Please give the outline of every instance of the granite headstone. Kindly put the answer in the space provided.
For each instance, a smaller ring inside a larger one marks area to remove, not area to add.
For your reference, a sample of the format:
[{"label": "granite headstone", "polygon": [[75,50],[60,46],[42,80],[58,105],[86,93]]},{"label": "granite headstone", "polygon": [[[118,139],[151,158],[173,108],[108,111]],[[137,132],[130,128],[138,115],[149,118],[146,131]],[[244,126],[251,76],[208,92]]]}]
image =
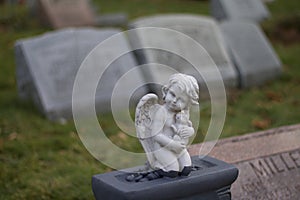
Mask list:
[{"label": "granite headstone", "polygon": [[58,29],[59,28],[79,26],[90,26],[95,25],[95,18],[94,13],[89,4],[89,0],[38,0],[37,4],[38,6],[38,10],[40,18],[47,24],[54,28]]},{"label": "granite headstone", "polygon": [[[237,74],[226,52],[222,37],[219,29],[215,22],[212,18],[197,15],[175,14],[168,15],[157,15],[138,19],[129,24],[132,29],[134,34],[129,34],[130,44],[135,48],[142,47],[142,50],[137,52],[139,63],[159,63],[171,67],[179,72],[192,75],[199,81],[201,90],[203,92],[203,75],[219,71],[221,75],[221,79],[227,87],[237,87]],[[149,67],[148,71],[144,72],[145,78],[156,83],[156,80],[167,80],[169,76],[165,71]],[[200,52],[195,48],[195,44],[203,47],[205,52],[206,53]],[[205,81],[217,81],[217,78],[213,74]],[[157,47],[156,49],[145,49],[148,47],[153,45]],[[145,27],[151,27],[160,28],[159,30],[153,29],[145,29]],[[194,59],[194,66],[189,62]],[[200,76],[197,70],[204,73]],[[212,65],[217,66],[213,69]],[[179,53],[179,55],[171,51]],[[186,37],[190,38],[190,40],[185,38]]]},{"label": "granite headstone", "polygon": [[222,32],[229,51],[231,55],[233,61],[239,73],[241,87],[248,87],[260,85],[267,81],[276,77],[281,74],[281,63],[268,40],[260,28],[256,25],[249,22],[245,22],[229,21],[221,24],[220,27]]},{"label": "granite headstone", "polygon": [[267,9],[261,0],[212,0],[211,3],[211,10],[212,16],[218,20],[246,20],[255,22],[259,22],[266,18],[268,18],[270,14],[269,13]]},{"label": "granite headstone", "polygon": [[[120,33],[120,29],[89,29],[66,29],[49,33],[33,38],[21,40],[16,43],[15,47],[17,70],[17,81],[19,96],[23,99],[32,99],[40,109],[49,119],[54,120],[67,119],[72,117],[72,93],[74,81],[78,70],[82,62],[91,50],[101,42],[113,35]],[[123,34],[122,37],[117,37],[110,46],[105,48],[97,58],[92,67],[94,69],[99,68],[106,69],[98,84],[96,95],[96,109],[100,111],[109,111],[111,106],[110,101],[113,89],[119,78],[125,73],[136,66],[136,62],[132,54],[118,55],[121,50],[130,51],[128,42]],[[127,87],[136,87],[136,85],[141,85],[142,81],[140,74],[136,71],[132,71],[132,75],[136,78],[132,79],[126,79],[124,83]],[[116,94],[121,100],[124,95],[128,95],[126,91]],[[105,61],[110,61],[114,61],[108,66],[104,66]],[[117,60],[110,60],[116,56],[120,56]]]},{"label": "granite headstone", "polygon": [[[239,168],[239,176],[237,180],[232,186],[232,195],[233,199],[240,199],[247,200],[258,199],[271,200],[278,199],[292,200],[299,199],[300,195],[300,125],[295,125],[291,126],[287,126],[251,134],[221,140],[220,139],[209,155],[219,159],[233,164]],[[205,143],[191,146],[190,153],[194,155],[198,155],[201,145],[204,149]]]}]

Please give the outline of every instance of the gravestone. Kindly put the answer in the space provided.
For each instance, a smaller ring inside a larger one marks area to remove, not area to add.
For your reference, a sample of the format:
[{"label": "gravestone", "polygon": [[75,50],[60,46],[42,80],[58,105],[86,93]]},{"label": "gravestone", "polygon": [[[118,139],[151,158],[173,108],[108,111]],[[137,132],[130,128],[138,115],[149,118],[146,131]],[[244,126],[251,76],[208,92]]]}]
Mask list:
[{"label": "gravestone", "polygon": [[[215,147],[209,154],[209,155],[233,164],[239,168],[239,176],[237,180],[232,186],[232,193],[233,199],[261,199],[268,200],[281,199],[290,200],[299,199],[300,193],[300,125],[290,126],[282,127],[262,132],[254,133],[242,136],[219,140]],[[205,144],[198,144],[193,146],[189,149],[191,154],[196,155]]]},{"label": "gravestone", "polygon": [[218,20],[246,20],[255,22],[259,22],[266,18],[268,18],[270,14],[269,13],[267,9],[261,0],[212,0],[211,3],[211,10],[212,16]]},{"label": "gravestone", "polygon": [[[15,46],[17,70],[17,81],[19,96],[23,99],[32,99],[39,108],[49,119],[54,120],[68,119],[72,117],[72,93],[74,81],[78,70],[82,62],[91,50],[96,47],[99,43],[116,34],[120,33],[120,29],[66,29],[49,33],[36,37],[18,41]],[[123,35],[118,36],[110,46],[103,49],[99,52],[95,62],[91,65],[91,70],[96,72],[97,68],[106,69],[98,84],[97,90],[95,95],[96,109],[99,111],[109,111],[111,106],[110,102],[113,89],[118,80],[121,76],[132,68],[136,66],[136,62],[132,54],[128,53],[123,56],[119,55],[120,51],[130,51],[128,42]],[[131,73],[136,78],[124,80],[124,85],[128,87],[135,87],[142,84],[142,80],[140,75],[136,70]],[[129,93],[126,91],[117,93],[116,97],[121,99]],[[120,56],[117,60],[111,60],[116,56]],[[113,62],[109,65],[105,66],[105,62]],[[87,76],[86,84],[90,84]],[[86,97],[81,96],[83,102]]]},{"label": "gravestone", "polygon": [[52,27],[56,29],[65,27],[84,26],[91,26],[95,25],[95,17],[92,9],[89,4],[89,0],[39,0],[37,2],[40,18]]},{"label": "gravestone", "polygon": [[108,14],[98,15],[95,20],[97,26],[122,26],[127,26],[128,21],[128,17],[126,13],[114,13],[112,14]]},{"label": "gravestone", "polygon": [[232,59],[236,66],[238,73],[239,71],[240,83],[240,87],[248,87],[260,85],[267,81],[276,77],[281,74],[281,63],[279,59],[264,34],[259,27],[252,23],[232,21],[221,23],[220,27],[222,32],[229,51]]},{"label": "gravestone", "polygon": [[[139,63],[159,63],[170,67],[179,72],[192,75],[197,79],[200,84],[200,90],[202,93],[205,86],[203,76],[206,76],[206,81],[211,82],[218,81],[215,72],[219,71],[221,75],[221,79],[227,87],[237,87],[237,74],[225,50],[221,34],[215,22],[212,18],[195,15],[172,14],[170,15],[159,15],[137,19],[130,24],[133,31],[129,36],[130,42],[133,48],[144,48],[137,52]],[[144,73],[145,79],[149,81],[158,82],[155,80],[167,80],[169,76],[165,71],[151,67]],[[155,46],[157,49],[149,49],[148,46]],[[196,45],[204,48],[200,52]],[[145,27],[156,27],[151,29],[145,29]],[[201,76],[197,71],[202,72]],[[194,60],[193,67],[191,61]],[[154,28],[160,28],[159,30]]]},{"label": "gravestone", "polygon": [[156,200],[183,199],[212,200],[220,199],[225,200],[230,200],[231,198],[230,186],[236,179],[238,175],[238,170],[232,165],[210,157],[206,157],[201,159],[197,156],[191,158],[192,160],[193,166],[197,167],[197,170],[192,171],[189,176],[171,178],[165,177],[143,182],[130,182],[126,181],[126,177],[130,174],[129,171],[135,172],[139,168],[126,169],[126,171],[114,171],[109,173],[94,175],[92,179],[92,184],[94,195],[97,200],[103,199],[107,200],[111,199],[118,200],[124,199],[131,200],[137,200],[141,199]]}]

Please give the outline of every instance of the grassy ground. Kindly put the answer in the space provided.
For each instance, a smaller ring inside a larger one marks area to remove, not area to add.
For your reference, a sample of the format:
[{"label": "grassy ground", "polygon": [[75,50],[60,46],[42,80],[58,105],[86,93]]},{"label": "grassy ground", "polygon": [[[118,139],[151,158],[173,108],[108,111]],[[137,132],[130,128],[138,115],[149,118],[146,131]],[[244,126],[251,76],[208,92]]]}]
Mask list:
[{"label": "grassy ground", "polygon": [[[92,199],[91,178],[93,174],[101,173],[111,170],[97,161],[86,151],[78,137],[73,122],[63,125],[52,123],[43,118],[31,103],[18,101],[16,88],[14,54],[13,50],[14,42],[18,39],[41,34],[49,30],[40,26],[36,19],[28,16],[28,12],[25,7],[6,7],[0,4],[0,144],[0,199]],[[261,87],[234,91],[228,98],[227,116],[222,137],[227,137],[284,125],[299,123],[300,119],[300,60],[299,56],[300,50],[300,6],[298,0],[277,0],[268,5],[273,17],[262,24],[283,64],[283,75],[275,81],[270,82]],[[101,13],[118,12],[127,12],[130,19],[141,16],[159,13],[173,13],[177,12],[192,13],[208,15],[209,11],[208,1],[182,0],[117,0],[108,1],[100,0],[93,2],[98,6]],[[136,140],[129,139],[126,135],[113,126],[113,119],[108,116],[100,122],[107,127],[106,131],[113,142],[125,148],[135,145],[139,148]],[[199,132],[196,141],[201,141],[208,125],[210,115],[209,106],[202,111]]]}]

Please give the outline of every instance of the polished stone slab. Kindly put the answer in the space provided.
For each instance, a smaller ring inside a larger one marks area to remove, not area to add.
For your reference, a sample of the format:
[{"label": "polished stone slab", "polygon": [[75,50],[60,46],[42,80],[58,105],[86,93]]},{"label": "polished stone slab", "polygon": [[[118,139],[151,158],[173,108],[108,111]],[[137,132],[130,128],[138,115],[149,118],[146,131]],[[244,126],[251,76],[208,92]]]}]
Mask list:
[{"label": "polished stone slab", "polygon": [[300,196],[300,149],[296,149],[291,151],[283,152],[269,156],[261,157],[254,159],[237,163],[236,164],[240,171],[240,176],[236,183],[233,186],[233,198],[238,199],[263,199],[267,200],[282,199],[289,200],[298,199]]},{"label": "polished stone slab", "polygon": [[[300,186],[299,182],[300,178],[300,125],[294,125],[292,126],[286,126],[261,132],[248,134],[243,136],[234,137],[226,139],[219,140],[209,155],[227,162],[232,163],[238,167],[239,171],[239,176],[237,180],[232,186],[232,193],[233,199],[265,199],[269,200],[278,199],[297,199],[300,195]],[[199,152],[202,145],[203,148],[206,144],[198,144],[196,145],[192,145],[189,150],[192,155],[197,155]]]}]

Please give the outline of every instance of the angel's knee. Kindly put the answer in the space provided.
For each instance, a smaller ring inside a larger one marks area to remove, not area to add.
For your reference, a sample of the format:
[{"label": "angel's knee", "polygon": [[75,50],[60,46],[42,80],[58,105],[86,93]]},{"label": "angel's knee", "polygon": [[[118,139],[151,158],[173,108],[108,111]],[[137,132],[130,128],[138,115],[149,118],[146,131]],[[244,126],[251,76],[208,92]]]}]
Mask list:
[{"label": "angel's knee", "polygon": [[179,166],[178,159],[172,152],[165,150],[161,150],[159,154],[156,155],[157,160],[163,168],[164,171],[171,171],[171,170],[175,171],[179,171]]},{"label": "angel's knee", "polygon": [[180,171],[184,169],[183,168],[187,166],[191,166],[192,164],[191,159],[189,154],[186,150],[181,153],[183,154],[179,156],[181,157],[178,158],[179,165],[179,169]]}]

